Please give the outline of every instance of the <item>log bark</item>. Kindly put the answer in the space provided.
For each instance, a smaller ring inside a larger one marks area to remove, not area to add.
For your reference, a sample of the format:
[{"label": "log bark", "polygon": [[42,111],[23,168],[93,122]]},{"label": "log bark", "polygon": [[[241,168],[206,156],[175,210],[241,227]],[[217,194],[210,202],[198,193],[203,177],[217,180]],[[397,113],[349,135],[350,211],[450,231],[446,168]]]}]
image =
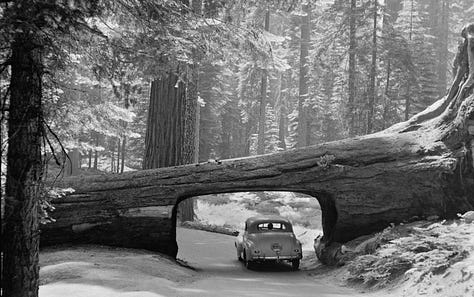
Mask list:
[{"label": "log bark", "polygon": [[[43,226],[42,232],[42,244],[69,242],[91,242],[152,249],[175,256],[177,251],[175,235],[176,206],[180,201],[199,195],[245,191],[290,191],[308,194],[316,198],[321,206],[324,237],[319,241],[325,246],[348,241],[362,235],[381,230],[391,224],[436,215],[443,218],[455,218],[457,213],[474,209],[474,138],[470,124],[474,119],[474,99],[472,83],[474,64],[474,25],[470,25],[463,32],[465,39],[460,48],[456,64],[457,75],[448,96],[408,121],[393,126],[379,133],[278,153],[253,157],[124,173],[119,175],[92,176],[63,179],[60,186],[71,186],[77,191],[73,194],[55,202],[56,211],[52,214],[57,222]],[[325,260],[330,252],[319,248],[318,258]]]}]

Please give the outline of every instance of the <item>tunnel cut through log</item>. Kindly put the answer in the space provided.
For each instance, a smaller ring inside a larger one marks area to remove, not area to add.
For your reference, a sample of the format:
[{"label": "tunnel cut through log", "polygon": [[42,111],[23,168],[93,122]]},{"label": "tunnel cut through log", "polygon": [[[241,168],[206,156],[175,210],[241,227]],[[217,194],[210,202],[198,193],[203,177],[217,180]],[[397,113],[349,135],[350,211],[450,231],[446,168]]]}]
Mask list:
[{"label": "tunnel cut through log", "polygon": [[[333,234],[332,228],[333,228],[337,220],[337,211],[334,202],[328,194],[322,193],[314,193],[310,194],[301,192],[297,192],[291,191],[293,193],[299,193],[311,198],[317,200],[321,210],[321,223],[323,234]],[[179,203],[189,198],[199,198],[196,196],[191,196],[187,197],[185,196],[178,199],[172,210],[172,221],[174,224],[174,230],[176,230],[177,217],[178,207]],[[176,249],[176,254],[178,249],[177,242],[173,249]],[[226,194],[222,192],[217,193],[211,193],[214,194]],[[264,190],[267,191],[271,191],[275,192],[276,190]],[[246,218],[242,218],[242,223],[243,223]],[[176,238],[176,234],[174,234],[172,238]],[[277,191],[280,192],[289,192],[287,191]],[[256,190],[251,192],[257,192]]]},{"label": "tunnel cut through log", "polygon": [[391,223],[399,223],[416,217],[421,218],[435,215],[444,218],[453,218],[459,213],[474,209],[474,139],[472,123],[474,119],[474,25],[469,25],[463,31],[464,40],[460,46],[455,63],[456,77],[447,95],[424,111],[405,122],[399,123],[379,133],[267,155],[215,162],[139,171],[121,174],[68,178],[63,179],[58,186],[75,188],[76,192],[54,202],[57,211],[52,214],[56,222],[42,226],[41,241],[43,245],[70,242],[90,242],[155,250],[175,256],[176,250],[175,230],[172,220],[172,209],[180,200],[199,195],[234,192],[263,191],[286,191],[299,192],[317,197],[322,209],[324,234],[323,243],[342,242],[385,228]]}]

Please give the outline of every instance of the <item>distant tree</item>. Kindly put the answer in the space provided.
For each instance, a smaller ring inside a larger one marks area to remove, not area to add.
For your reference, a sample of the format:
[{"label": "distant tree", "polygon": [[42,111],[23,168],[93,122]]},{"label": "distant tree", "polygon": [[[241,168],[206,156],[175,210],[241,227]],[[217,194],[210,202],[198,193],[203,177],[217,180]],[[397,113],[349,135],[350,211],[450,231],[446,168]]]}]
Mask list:
[{"label": "distant tree", "polygon": [[300,47],[300,63],[298,105],[298,136],[297,147],[303,147],[310,144],[310,128],[306,105],[309,98],[308,76],[309,72],[309,55],[310,43],[311,25],[310,18],[311,10],[309,1],[302,5],[303,16],[301,18],[301,23],[300,28],[301,32]]},{"label": "distant tree", "polygon": [[347,114],[349,126],[349,135],[354,135],[354,112],[355,108],[354,108],[356,93],[356,85],[355,87],[356,79],[356,35],[357,1],[355,0],[351,0],[350,6],[349,17],[349,58],[348,81],[348,103]]},{"label": "distant tree", "polygon": [[375,107],[377,95],[376,85],[377,65],[377,51],[378,41],[377,37],[378,25],[378,0],[373,0],[372,16],[373,20],[372,42],[371,61],[370,72],[369,76],[368,97],[368,104],[367,127],[366,134],[369,134],[373,132],[374,120]]},{"label": "distant tree", "polygon": [[[258,118],[258,129],[257,154],[265,154],[265,133],[266,129],[265,127],[266,121],[267,89],[268,75],[266,69],[262,67],[262,75],[260,89],[259,115]],[[264,21],[264,30],[268,32],[270,28],[270,12],[268,9],[265,14]]]}]

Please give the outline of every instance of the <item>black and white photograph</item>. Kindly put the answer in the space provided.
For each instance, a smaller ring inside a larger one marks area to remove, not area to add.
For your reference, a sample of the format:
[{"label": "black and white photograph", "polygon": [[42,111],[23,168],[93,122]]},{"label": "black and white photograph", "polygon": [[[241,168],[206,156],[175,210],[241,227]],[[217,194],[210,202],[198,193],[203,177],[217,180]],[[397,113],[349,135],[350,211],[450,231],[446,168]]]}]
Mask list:
[{"label": "black and white photograph", "polygon": [[1,278],[0,297],[447,297],[474,297],[474,0],[0,0],[1,213],[0,254]]}]

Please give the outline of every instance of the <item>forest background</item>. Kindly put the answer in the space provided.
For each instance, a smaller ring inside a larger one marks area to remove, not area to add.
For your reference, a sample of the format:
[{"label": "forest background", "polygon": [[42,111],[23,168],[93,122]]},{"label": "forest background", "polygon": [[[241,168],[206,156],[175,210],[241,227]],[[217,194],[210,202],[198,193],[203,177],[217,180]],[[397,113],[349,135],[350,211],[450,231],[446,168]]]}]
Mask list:
[{"label": "forest background", "polygon": [[[131,20],[130,12],[116,13],[89,20],[106,36],[97,37],[79,36],[63,53],[68,56],[64,65],[48,76],[43,90],[46,121],[69,153],[73,164],[66,169],[66,174],[73,174],[78,167],[111,172],[147,168],[144,161],[150,101],[159,100],[159,92],[150,92],[153,81],[163,81],[163,77],[171,73],[176,77],[170,82],[176,90],[183,83],[185,96],[197,102],[194,156],[187,162],[225,159],[280,151],[378,131],[412,116],[443,96],[453,75],[451,67],[458,41],[458,32],[474,13],[474,6],[470,0],[342,1],[331,1],[310,1],[306,3],[250,1],[201,1],[200,13],[186,12],[186,17],[170,14],[159,27],[161,32],[152,32],[154,24],[138,24]],[[170,122],[179,122],[179,112],[165,102],[162,110],[155,112],[156,116],[171,115]],[[8,72],[4,70],[0,86],[3,95],[8,91]],[[2,156],[5,151],[6,129],[2,129]],[[188,82],[197,81],[197,89],[193,95]]]}]

